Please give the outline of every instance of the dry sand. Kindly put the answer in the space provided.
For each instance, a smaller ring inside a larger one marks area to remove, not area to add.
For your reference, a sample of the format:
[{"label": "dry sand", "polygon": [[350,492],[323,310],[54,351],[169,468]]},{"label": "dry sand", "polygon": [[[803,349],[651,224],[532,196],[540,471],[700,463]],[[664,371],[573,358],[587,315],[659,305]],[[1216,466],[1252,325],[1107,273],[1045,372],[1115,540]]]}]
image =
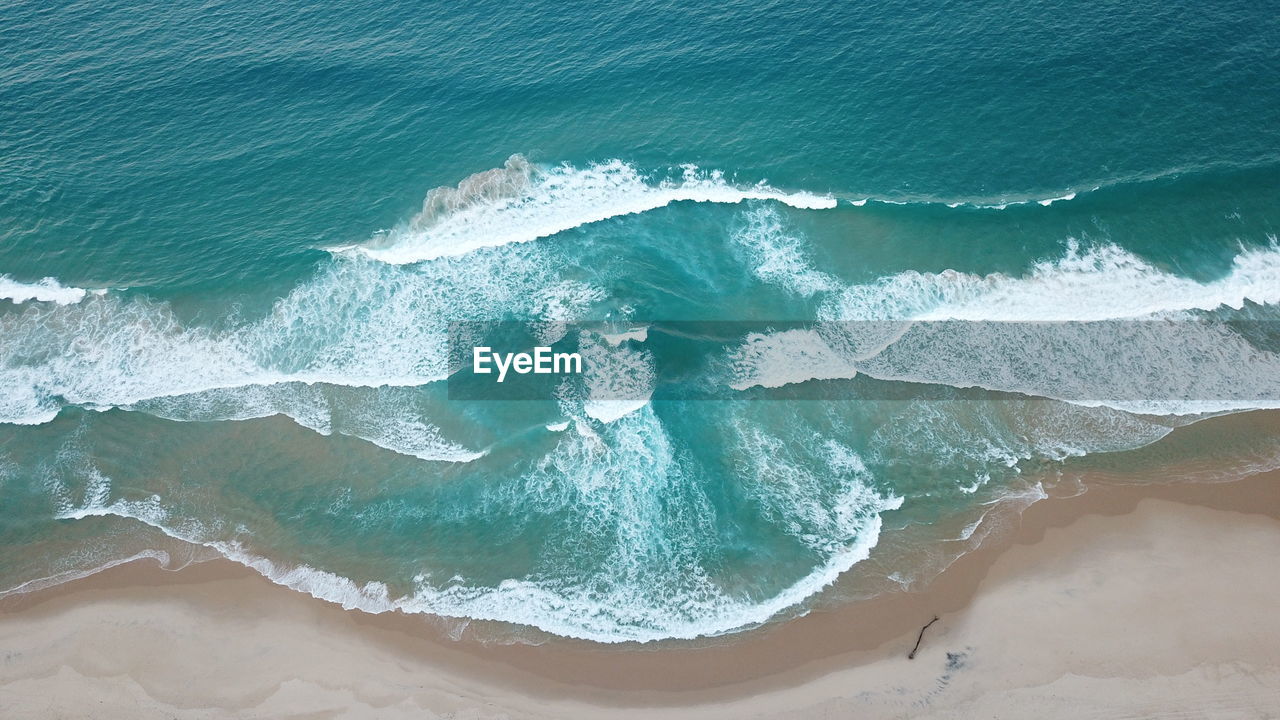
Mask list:
[{"label": "dry sand", "polygon": [[[495,647],[447,640],[423,618],[351,612],[283,588],[229,562],[211,562],[172,573],[147,562],[123,566],[60,587],[4,601],[0,617],[0,717],[194,718],[473,717],[887,718],[916,717],[1280,717],[1280,474],[1270,473],[1234,483],[1129,487],[1100,484],[1079,498],[1039,502],[1024,513],[1019,531],[964,557],[921,592],[901,593],[806,617],[706,647],[609,648],[580,643]],[[942,616],[925,634],[916,659],[906,659],[922,624],[935,614]]]}]

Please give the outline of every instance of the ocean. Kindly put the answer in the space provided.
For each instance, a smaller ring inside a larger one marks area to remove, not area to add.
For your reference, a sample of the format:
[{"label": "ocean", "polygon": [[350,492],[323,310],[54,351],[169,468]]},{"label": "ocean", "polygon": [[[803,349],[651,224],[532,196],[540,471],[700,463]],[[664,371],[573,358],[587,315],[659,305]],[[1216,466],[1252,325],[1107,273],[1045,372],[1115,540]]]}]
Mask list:
[{"label": "ocean", "polygon": [[[453,635],[495,642],[692,640],[728,634],[927,581],[1039,498],[1080,491],[1092,478],[1222,480],[1280,467],[1280,438],[1247,411],[1280,407],[1280,16],[1268,3],[890,3],[822,6],[791,2],[321,3],[178,2],[145,6],[105,0],[54,4],[13,1],[0,14],[0,281],[0,594],[28,592],[146,556],[172,566],[222,556],[250,566],[277,583],[352,608],[443,617]],[[475,397],[457,388],[459,338],[511,330],[581,350],[589,371],[529,397]]]}]

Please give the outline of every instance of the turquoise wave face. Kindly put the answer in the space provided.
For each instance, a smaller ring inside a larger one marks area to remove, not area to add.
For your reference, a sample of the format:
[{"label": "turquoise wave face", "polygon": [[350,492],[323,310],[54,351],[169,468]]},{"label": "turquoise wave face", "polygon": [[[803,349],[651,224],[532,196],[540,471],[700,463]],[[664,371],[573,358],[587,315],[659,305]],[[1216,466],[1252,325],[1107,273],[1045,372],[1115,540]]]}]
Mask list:
[{"label": "turquoise wave face", "polygon": [[[857,580],[840,597],[924,581],[989,531],[994,517],[1086,472],[1133,473],[1212,460],[1226,475],[1276,466],[1275,438],[1258,428],[1224,443],[1172,432],[1206,417],[1280,405],[1276,318],[1280,281],[1276,18],[1255,8],[965,8],[847,8],[815,13],[776,3],[734,3],[714,11],[641,5],[432,11],[399,7],[174,7],[159,15],[103,3],[50,10],[21,3],[1,11],[0,37],[17,57],[0,78],[0,526],[0,590],[26,591],[134,557],[230,557],[289,587],[349,606],[497,622],[490,637],[536,639],[538,631],[611,643],[718,635],[806,611],[842,573]],[[582,350],[588,369],[535,400],[463,400],[451,394],[450,329],[500,323]]]}]

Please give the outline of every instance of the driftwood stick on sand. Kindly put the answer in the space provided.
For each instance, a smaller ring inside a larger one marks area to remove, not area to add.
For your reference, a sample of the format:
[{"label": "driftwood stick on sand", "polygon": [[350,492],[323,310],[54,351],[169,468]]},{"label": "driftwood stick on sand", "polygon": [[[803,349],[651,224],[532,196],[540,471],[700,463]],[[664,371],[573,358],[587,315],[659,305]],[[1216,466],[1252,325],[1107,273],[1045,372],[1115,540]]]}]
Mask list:
[{"label": "driftwood stick on sand", "polygon": [[908,659],[914,659],[922,640],[925,630],[933,624],[938,621],[939,617],[934,615],[933,619],[923,626],[920,631],[916,643],[912,650],[908,655]]}]

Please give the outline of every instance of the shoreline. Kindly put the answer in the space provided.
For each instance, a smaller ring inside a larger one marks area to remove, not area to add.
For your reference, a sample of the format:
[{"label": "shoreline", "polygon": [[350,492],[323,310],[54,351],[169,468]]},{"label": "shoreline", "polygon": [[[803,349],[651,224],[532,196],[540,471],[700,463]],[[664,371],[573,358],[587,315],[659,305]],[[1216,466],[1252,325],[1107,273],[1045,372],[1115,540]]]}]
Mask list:
[{"label": "shoreline", "polygon": [[[1280,543],[1280,470],[1233,481],[1126,485],[1091,480],[1083,495],[1038,501],[1021,512],[1016,529],[984,542],[958,559],[920,590],[897,592],[715,639],[702,646],[607,646],[562,639],[539,645],[496,645],[447,639],[444,620],[396,612],[379,615],[350,611],[278,585],[229,560],[206,561],[173,572],[146,560],[120,565],[62,585],[0,600],[0,636],[8,646],[30,644],[64,626],[106,625],[109,645],[130,639],[131,632],[100,618],[126,619],[145,627],[152,623],[198,629],[202,623],[231,624],[217,632],[231,654],[248,652],[256,637],[282,634],[280,644],[265,650],[304,658],[323,657],[315,642],[340,653],[318,663],[325,668],[347,656],[413,670],[412,677],[455,693],[460,707],[501,695],[503,712],[569,716],[603,708],[622,713],[639,708],[726,713],[739,702],[777,701],[779,714],[800,698],[834,702],[842,698],[830,685],[835,677],[862,678],[862,692],[889,684],[936,682],[939,658],[945,659],[982,603],[1013,585],[1026,584],[1038,562],[1054,563],[1067,550],[1093,558],[1099,568],[1128,559],[1127,546],[1090,541],[1097,532],[1119,537],[1137,532],[1136,545],[1182,543],[1193,528],[1212,543],[1214,537],[1243,528]],[[73,666],[84,666],[83,676],[143,689],[148,677],[165,678],[165,667],[145,668],[104,658],[88,662],[93,653],[66,639],[34,654],[47,667],[30,675],[12,661],[4,663],[0,697],[8,686],[15,696],[33,697],[8,683],[55,683]],[[291,667],[271,664],[272,671],[205,689],[202,702],[225,711],[256,706],[264,682],[278,690],[302,682],[303,669],[290,681]],[[1214,571],[1212,556],[1200,557],[1194,547],[1181,550],[1187,557],[1158,557],[1169,568],[1184,562],[1187,578]],[[1280,590],[1280,573],[1269,571],[1273,554],[1244,561],[1273,590]],[[142,694],[177,709],[184,705],[163,682]],[[923,625],[936,615],[941,619],[925,632],[916,660],[905,659]],[[236,667],[212,659],[200,672],[225,673]],[[1155,672],[1155,665],[1180,660],[1157,654],[1151,668],[1131,667],[1135,674]],[[1152,537],[1141,536],[1153,523],[1175,528]],[[159,653],[185,656],[188,651],[161,645]],[[1161,591],[1152,587],[1151,603],[1160,603]],[[1253,608],[1232,608],[1233,615],[1248,615]],[[1212,653],[1197,651],[1187,657],[1210,658]],[[210,642],[193,642],[190,653]],[[258,691],[236,690],[238,682]]]}]

